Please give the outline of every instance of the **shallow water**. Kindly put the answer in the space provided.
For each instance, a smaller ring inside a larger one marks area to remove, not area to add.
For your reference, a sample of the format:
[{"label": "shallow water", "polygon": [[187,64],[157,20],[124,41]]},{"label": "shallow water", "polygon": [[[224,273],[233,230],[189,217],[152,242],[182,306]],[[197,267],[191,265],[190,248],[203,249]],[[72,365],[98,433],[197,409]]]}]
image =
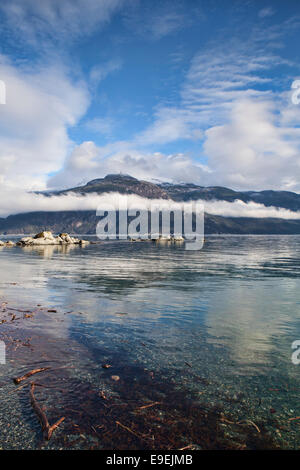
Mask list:
[{"label": "shallow water", "polygon": [[[298,433],[300,420],[291,420],[300,415],[298,392],[300,388],[300,367],[291,362],[291,343],[300,338],[300,268],[299,264],[300,236],[209,236],[202,251],[187,251],[182,247],[155,246],[151,243],[107,242],[82,248],[77,247],[3,248],[0,253],[0,298],[15,308],[36,310],[34,317],[24,321],[21,314],[16,321],[0,325],[0,333],[22,335],[22,341],[33,341],[34,347],[7,348],[7,365],[0,365],[0,379],[1,385],[0,448],[40,448],[39,426],[30,406],[26,388],[16,392],[10,378],[32,369],[32,363],[47,364],[69,373],[58,372],[59,387],[72,387],[72,394],[65,395],[37,392],[44,400],[54,420],[74,409],[75,403],[86,399],[90,389],[121,400],[118,406],[123,407],[126,393],[133,400],[132,390],[136,391],[141,406],[150,402],[151,393],[159,393],[163,402],[170,390],[212,409],[218,408],[234,422],[247,421],[263,427],[280,447],[300,448]],[[85,428],[74,448],[99,447],[103,435],[100,427],[91,437]],[[66,433],[70,444],[72,431],[67,423],[47,446],[66,448]],[[88,403],[88,414],[101,405],[92,398]],[[117,415],[132,421],[132,414],[121,411]],[[112,375],[120,376],[120,381],[113,382]],[[112,367],[107,370],[101,367],[108,362]],[[35,356],[43,348],[43,357]],[[46,375],[48,383],[52,383],[51,375]],[[121,441],[115,446],[126,448]],[[186,443],[190,445],[189,436],[185,436]]]}]

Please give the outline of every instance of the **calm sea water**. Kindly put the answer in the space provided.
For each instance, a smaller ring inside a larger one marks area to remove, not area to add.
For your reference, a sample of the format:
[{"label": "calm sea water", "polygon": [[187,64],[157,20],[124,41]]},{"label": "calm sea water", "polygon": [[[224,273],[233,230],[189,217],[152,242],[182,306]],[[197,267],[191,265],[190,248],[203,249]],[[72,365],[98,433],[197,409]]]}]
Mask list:
[{"label": "calm sea water", "polygon": [[[299,448],[299,420],[290,420],[300,415],[299,391],[300,387],[300,367],[291,362],[291,343],[300,338],[300,236],[213,236],[208,238],[202,251],[187,251],[182,247],[155,246],[151,243],[105,242],[83,248],[73,247],[66,249],[54,247],[2,249],[0,253],[0,298],[16,308],[31,309],[38,304],[45,308],[44,312],[25,322],[23,328],[24,337],[31,334],[43,344],[44,336],[51,339],[43,358],[35,358],[36,363],[51,362],[63,367],[70,367],[70,375],[77,380],[73,393],[74,399],[83,393],[82,382],[116,395],[118,383],[111,386],[111,375],[117,375],[131,387],[142,370],[158,377],[171,387],[195,398],[211,407],[217,406],[236,420],[248,420],[263,423],[278,442],[291,448]],[[30,369],[27,356],[21,353],[15,358],[9,348],[6,365],[0,365],[1,396],[0,435],[0,448],[37,448],[36,434],[38,426],[25,393],[14,392],[10,378]],[[104,362],[113,365],[108,371],[102,368]],[[48,309],[58,310],[51,313]]]}]

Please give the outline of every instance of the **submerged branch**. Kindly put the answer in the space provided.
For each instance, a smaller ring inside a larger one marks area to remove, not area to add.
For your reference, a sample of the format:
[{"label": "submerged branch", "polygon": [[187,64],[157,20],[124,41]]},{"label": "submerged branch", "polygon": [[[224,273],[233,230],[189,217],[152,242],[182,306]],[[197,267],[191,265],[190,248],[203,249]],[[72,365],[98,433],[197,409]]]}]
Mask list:
[{"label": "submerged branch", "polygon": [[46,367],[42,368],[34,369],[30,371],[24,375],[20,377],[14,378],[13,380],[15,384],[19,384],[20,383],[24,380],[30,377],[35,374],[51,369],[50,367]]},{"label": "submerged branch", "polygon": [[60,418],[56,423],[51,426],[50,425],[47,418],[46,414],[38,403],[34,395],[34,392],[35,384],[31,382],[30,391],[31,404],[34,410],[40,421],[44,437],[46,440],[50,440],[54,430],[64,421],[65,417]]}]

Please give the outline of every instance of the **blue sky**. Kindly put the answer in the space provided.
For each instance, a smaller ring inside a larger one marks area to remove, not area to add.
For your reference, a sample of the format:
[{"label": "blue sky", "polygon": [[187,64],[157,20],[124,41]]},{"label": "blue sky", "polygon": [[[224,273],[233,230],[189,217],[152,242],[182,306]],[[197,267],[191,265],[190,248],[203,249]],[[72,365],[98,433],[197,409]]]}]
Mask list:
[{"label": "blue sky", "polygon": [[300,29],[300,4],[295,0],[277,1],[171,0],[42,0],[1,0],[0,78],[6,85],[6,104],[0,107],[0,180],[3,190],[71,187],[108,173],[124,172],[143,179],[229,186],[235,189],[282,189],[300,192],[300,105],[293,104],[291,84],[300,77],[299,37]]}]

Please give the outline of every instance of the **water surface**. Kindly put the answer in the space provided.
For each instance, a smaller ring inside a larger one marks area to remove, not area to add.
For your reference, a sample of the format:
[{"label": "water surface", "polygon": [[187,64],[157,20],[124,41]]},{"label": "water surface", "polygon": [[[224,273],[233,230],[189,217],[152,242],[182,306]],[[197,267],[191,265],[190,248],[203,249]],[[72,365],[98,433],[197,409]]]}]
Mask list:
[{"label": "water surface", "polygon": [[[281,446],[299,449],[298,430],[300,420],[290,420],[299,416],[300,367],[291,363],[291,343],[300,338],[300,269],[299,264],[300,236],[210,236],[202,251],[187,251],[178,246],[157,246],[151,243],[107,242],[82,248],[68,247],[3,248],[0,253],[0,297],[16,308],[43,310],[22,324],[23,341],[32,334],[37,345],[48,338],[44,358],[34,358],[40,364],[42,360],[58,367],[68,367],[69,379],[74,381],[73,400],[82,400],[89,387],[115,397],[134,386],[140,395],[140,405],[147,399],[143,391],[155,386],[155,378],[165,385],[159,391],[163,400],[168,388],[212,409],[220,409],[237,422],[244,420],[262,424],[270,436]],[[29,369],[30,347],[25,354],[9,348],[6,366],[0,366],[0,380],[3,386],[0,445],[4,448],[36,448],[40,445],[37,436],[39,427],[29,405],[27,391],[9,393],[15,387],[7,382],[8,378]],[[62,408],[74,409],[70,400],[52,403],[48,395],[48,407],[59,414]],[[93,438],[86,436],[76,444],[80,449],[92,445],[100,447],[95,433]],[[62,429],[51,444],[55,448],[64,447]],[[120,381],[114,382],[110,375],[119,375]],[[101,368],[104,363],[112,364],[109,370]],[[17,329],[17,323],[11,322],[8,328]]]}]

